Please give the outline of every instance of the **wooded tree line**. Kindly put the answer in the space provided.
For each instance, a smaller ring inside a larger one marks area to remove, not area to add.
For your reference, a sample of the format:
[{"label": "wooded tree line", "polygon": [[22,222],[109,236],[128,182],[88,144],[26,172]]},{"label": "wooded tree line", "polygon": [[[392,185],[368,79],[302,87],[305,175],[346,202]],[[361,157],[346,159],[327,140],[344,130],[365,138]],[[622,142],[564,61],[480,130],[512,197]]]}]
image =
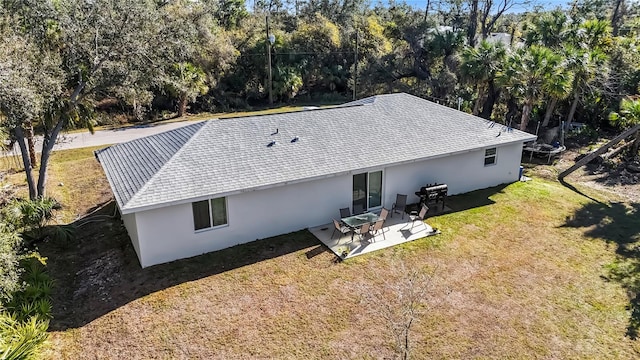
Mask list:
[{"label": "wooded tree line", "polygon": [[[124,113],[132,119],[156,118],[163,112],[226,111],[268,105],[270,87],[275,102],[339,102],[381,93],[404,91],[493,120],[526,129],[529,125],[556,126],[562,121],[579,121],[598,127],[608,123],[608,113],[618,110],[621,100],[639,93],[640,61],[637,51],[640,41],[640,5],[628,0],[579,0],[568,4],[567,10],[538,9],[530,0],[430,0],[420,9],[395,1],[373,6],[366,0],[256,0],[245,4],[243,0],[0,0],[0,109],[7,134],[21,146],[31,197],[44,196],[48,157],[60,131],[74,126],[91,128],[102,113]],[[32,173],[37,161],[31,139],[35,129],[45,136],[37,179]],[[514,9],[529,9],[516,14]]]}]

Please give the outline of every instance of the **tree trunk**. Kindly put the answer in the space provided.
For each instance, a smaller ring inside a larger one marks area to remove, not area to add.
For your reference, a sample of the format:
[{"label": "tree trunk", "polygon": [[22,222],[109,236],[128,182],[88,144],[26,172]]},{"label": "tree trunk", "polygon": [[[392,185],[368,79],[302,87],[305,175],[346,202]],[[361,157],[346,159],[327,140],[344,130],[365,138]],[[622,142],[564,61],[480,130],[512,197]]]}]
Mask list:
[{"label": "tree trunk", "polygon": [[640,148],[640,131],[636,131],[634,140],[631,151],[631,156],[633,157],[637,156],[639,148]]},{"label": "tree trunk", "polygon": [[484,97],[484,85],[480,85],[479,87],[478,85],[478,93],[477,97],[472,113],[474,115],[478,115],[478,114],[480,111],[480,104],[481,104]]},{"label": "tree trunk", "polygon": [[478,12],[478,6],[479,0],[470,0],[470,12],[468,30],[467,28],[468,43],[470,47],[475,47],[476,43],[477,22]]},{"label": "tree trunk", "polygon": [[487,97],[482,107],[482,111],[480,114],[481,117],[490,120],[494,106],[496,102],[500,95],[500,89],[496,89],[494,82],[490,81],[488,85]]},{"label": "tree trunk", "polygon": [[555,98],[552,98],[548,106],[547,107],[543,122],[541,126],[543,127],[547,127],[556,105],[558,101],[558,99],[554,97]]},{"label": "tree trunk", "polygon": [[571,106],[570,111],[567,118],[567,123],[566,121],[565,128],[569,126],[573,120],[575,114],[579,99],[579,93],[576,91],[574,94],[574,99]]},{"label": "tree trunk", "polygon": [[14,133],[17,141],[20,148],[26,176],[29,192],[29,199],[34,200],[37,196],[34,178],[33,177],[32,167],[24,137],[24,130],[20,127],[14,128]]},{"label": "tree trunk", "polygon": [[37,166],[36,153],[35,149],[34,136],[34,132],[33,125],[31,121],[28,121],[24,123],[26,126],[25,130],[26,132],[26,136],[29,154],[29,158],[31,162],[31,167],[33,168]]},{"label": "tree trunk", "polygon": [[59,133],[65,125],[65,120],[59,120],[55,127],[53,129],[49,135],[45,131],[42,148],[41,157],[37,187],[37,196],[44,197],[46,193],[46,189],[47,171],[49,158],[55,144],[57,137]]},{"label": "tree trunk", "polygon": [[188,103],[188,100],[186,94],[181,94],[179,101],[177,117],[181,117],[185,115]]},{"label": "tree trunk", "polygon": [[584,157],[578,161],[572,166],[562,172],[558,175],[558,179],[562,181],[564,178],[582,166],[588,163],[592,160],[599,155],[604,153],[611,147],[632,134],[638,132],[640,129],[640,124],[639,124],[625,131],[598,149],[588,154]]},{"label": "tree trunk", "polygon": [[428,16],[431,0],[427,0],[425,11],[424,20],[424,22],[426,22],[428,18]]},{"label": "tree trunk", "polygon": [[527,127],[529,120],[530,115],[532,110],[532,106],[528,100],[523,106],[522,115],[521,119],[520,130],[525,131]]},{"label": "tree trunk", "polygon": [[612,29],[612,34],[614,37],[618,36],[619,30],[620,25],[622,16],[622,11],[621,6],[623,2],[623,0],[616,0],[615,2],[615,6],[614,11],[612,15],[611,21]]}]

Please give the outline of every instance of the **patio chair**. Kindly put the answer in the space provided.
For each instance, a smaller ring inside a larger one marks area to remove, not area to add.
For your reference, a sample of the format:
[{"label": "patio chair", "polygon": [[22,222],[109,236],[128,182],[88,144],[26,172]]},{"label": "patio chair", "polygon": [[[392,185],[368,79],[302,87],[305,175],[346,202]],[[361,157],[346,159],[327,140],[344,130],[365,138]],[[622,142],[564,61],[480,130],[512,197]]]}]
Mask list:
[{"label": "patio chair", "polygon": [[346,208],[340,208],[340,218],[346,218],[351,216],[351,213],[349,208],[348,207]]},{"label": "patio chair", "polygon": [[364,206],[361,204],[354,204],[353,207],[353,213],[354,215],[358,215],[364,213],[365,211]]},{"label": "patio chair", "polygon": [[359,229],[356,229],[355,233],[359,235],[360,235],[361,240],[365,239],[371,236],[370,231],[370,223],[366,222],[368,223],[364,223]]},{"label": "patio chair", "polygon": [[401,194],[397,194],[396,199],[396,201],[393,205],[391,211],[391,217],[393,217],[393,213],[401,212],[401,217],[403,220],[405,214],[406,206],[407,195]]},{"label": "patio chair", "polygon": [[377,233],[380,232],[382,233],[384,240],[386,240],[386,237],[384,233],[383,226],[385,220],[381,219],[377,221],[376,221],[370,231],[374,239]]},{"label": "patio chair", "polygon": [[386,220],[387,217],[389,213],[389,210],[383,207],[380,213],[379,220]]},{"label": "patio chair", "polygon": [[423,205],[419,213],[416,211],[412,211],[410,215],[410,218],[412,222],[412,227],[408,230],[412,230],[416,222],[419,222],[426,227],[425,228],[428,226],[424,223],[424,220],[429,209],[427,206]]},{"label": "patio chair", "polygon": [[339,239],[338,240],[338,245],[344,235],[349,233],[353,230],[346,226],[342,226],[340,222],[334,219],[333,218],[334,227],[335,227],[330,239],[330,240],[333,239],[334,235],[335,235],[336,231],[340,233],[341,234]]}]

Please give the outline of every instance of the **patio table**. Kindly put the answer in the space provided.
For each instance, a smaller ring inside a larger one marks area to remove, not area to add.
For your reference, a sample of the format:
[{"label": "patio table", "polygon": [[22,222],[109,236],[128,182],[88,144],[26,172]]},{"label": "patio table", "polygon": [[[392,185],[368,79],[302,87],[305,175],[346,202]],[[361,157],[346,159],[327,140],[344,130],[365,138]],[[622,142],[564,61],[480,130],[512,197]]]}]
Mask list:
[{"label": "patio table", "polygon": [[355,215],[341,219],[342,222],[350,228],[352,229],[352,241],[354,236],[354,230],[360,227],[366,223],[374,224],[379,218],[377,214],[369,212],[363,214]]}]

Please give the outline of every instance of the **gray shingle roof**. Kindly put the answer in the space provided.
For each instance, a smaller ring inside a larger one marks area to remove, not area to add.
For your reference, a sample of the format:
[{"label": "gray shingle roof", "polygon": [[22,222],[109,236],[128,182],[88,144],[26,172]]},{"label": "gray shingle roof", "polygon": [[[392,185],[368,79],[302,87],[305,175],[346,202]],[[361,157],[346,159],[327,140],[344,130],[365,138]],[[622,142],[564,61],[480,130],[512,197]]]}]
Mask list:
[{"label": "gray shingle roof", "polygon": [[[106,148],[95,153],[107,175],[121,210],[125,213],[217,195],[221,196],[245,190],[264,188],[291,182],[303,181],[330,175],[394,164],[509,143],[535,140],[535,136],[516,130],[406,94],[391,94],[372,97],[338,107],[279,114],[212,120]],[[276,141],[275,145],[268,147],[270,141]]]}]

